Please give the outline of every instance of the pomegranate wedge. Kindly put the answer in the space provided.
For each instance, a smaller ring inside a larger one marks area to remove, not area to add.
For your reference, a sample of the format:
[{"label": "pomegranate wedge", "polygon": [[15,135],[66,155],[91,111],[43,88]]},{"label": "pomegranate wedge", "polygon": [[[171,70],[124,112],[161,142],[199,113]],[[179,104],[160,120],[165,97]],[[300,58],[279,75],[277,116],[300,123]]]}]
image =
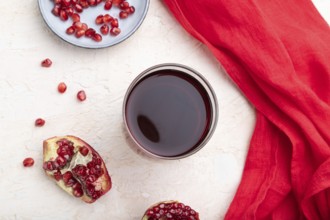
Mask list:
[{"label": "pomegranate wedge", "polygon": [[181,203],[177,201],[165,201],[156,204],[150,207],[145,213],[142,219],[143,220],[200,220],[199,215],[197,212],[190,207]]},{"label": "pomegranate wedge", "polygon": [[47,175],[54,179],[59,187],[71,195],[76,197],[88,203],[92,203],[109,191],[112,185],[111,180],[103,160],[99,154],[88,144],[79,138],[72,136],[65,136],[61,137],[55,137],[45,140],[43,144],[43,167]]}]

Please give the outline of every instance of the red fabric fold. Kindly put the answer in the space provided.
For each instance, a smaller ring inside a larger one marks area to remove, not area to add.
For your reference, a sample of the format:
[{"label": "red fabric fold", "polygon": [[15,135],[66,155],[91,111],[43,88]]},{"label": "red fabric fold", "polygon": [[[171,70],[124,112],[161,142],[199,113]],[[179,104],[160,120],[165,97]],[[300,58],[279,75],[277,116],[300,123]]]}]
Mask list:
[{"label": "red fabric fold", "polygon": [[226,215],[226,219],[312,219],[330,219],[330,29],[310,0],[276,0],[272,1],[256,0],[237,1],[217,0],[163,0],[184,29],[208,47],[247,98],[256,108],[257,120],[240,185]]}]

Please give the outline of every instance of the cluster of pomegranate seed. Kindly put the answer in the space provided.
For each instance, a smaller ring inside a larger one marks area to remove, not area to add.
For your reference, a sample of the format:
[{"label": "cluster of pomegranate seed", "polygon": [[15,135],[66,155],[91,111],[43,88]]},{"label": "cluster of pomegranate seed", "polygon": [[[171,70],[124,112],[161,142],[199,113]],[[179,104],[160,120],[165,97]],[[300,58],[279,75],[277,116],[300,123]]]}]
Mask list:
[{"label": "cluster of pomegranate seed", "polygon": [[30,158],[25,158],[23,161],[23,166],[26,167],[30,167],[34,165],[34,159],[29,157]]},{"label": "cluster of pomegranate seed", "polygon": [[[70,189],[71,194],[76,197],[80,197],[86,202],[93,202],[106,193],[111,187],[111,182],[102,159],[96,151],[87,144],[78,138],[71,136],[67,136],[59,139],[55,137],[45,141],[44,148],[44,155],[47,155],[51,151],[56,151],[56,157],[52,157],[47,161],[44,160],[43,169],[58,182],[62,181],[62,185],[59,184],[60,187]],[[72,141],[70,141],[67,137],[71,138]],[[105,183],[101,182],[105,180]],[[80,159],[76,158],[80,157]]]},{"label": "cluster of pomegranate seed", "polygon": [[[79,13],[81,13],[86,9],[90,7],[94,7],[102,3],[102,0],[51,0],[55,3],[51,13],[58,17],[63,21],[67,21],[70,17],[73,22],[71,26],[67,28],[66,33],[70,35],[75,35],[75,37],[80,38],[84,36],[98,42],[102,41],[102,37],[94,28],[89,28],[87,24],[81,22]],[[103,35],[107,35],[109,32],[111,36],[117,36],[121,31],[119,27],[118,19],[114,18],[108,14],[104,15],[99,15],[96,19],[96,24],[102,24],[100,31]],[[123,0],[103,0],[105,10],[110,10],[113,5],[121,10],[118,16],[122,19],[124,19],[135,12],[135,8],[128,3],[127,1]]]},{"label": "cluster of pomegranate seed", "polygon": [[143,219],[144,220],[161,220],[159,219],[165,220],[169,219],[176,220],[199,220],[199,214],[195,211],[189,206],[187,206],[182,203],[177,202],[173,201],[168,201],[170,202],[164,202],[157,204],[153,206],[147,210]]}]

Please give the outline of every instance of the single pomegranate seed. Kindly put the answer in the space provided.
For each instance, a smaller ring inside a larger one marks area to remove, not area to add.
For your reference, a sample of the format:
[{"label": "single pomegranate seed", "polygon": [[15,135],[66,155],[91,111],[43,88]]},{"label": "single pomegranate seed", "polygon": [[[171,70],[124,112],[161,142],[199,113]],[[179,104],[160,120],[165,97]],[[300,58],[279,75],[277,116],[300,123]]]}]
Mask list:
[{"label": "single pomegranate seed", "polygon": [[104,20],[103,22],[103,15],[98,15],[96,18],[95,23],[99,25],[99,24],[103,24]]},{"label": "single pomegranate seed", "polygon": [[131,6],[127,9],[129,9],[129,14],[133,14],[135,11],[135,7],[133,6]]},{"label": "single pomegranate seed", "polygon": [[73,25],[77,30],[83,29],[82,28],[83,23],[79,21],[78,22],[74,22]]},{"label": "single pomegranate seed", "polygon": [[113,0],[113,4],[116,6],[118,6],[124,1],[122,0]]},{"label": "single pomegranate seed", "polygon": [[115,27],[114,27],[110,30],[110,34],[114,36],[116,36],[120,34],[121,32],[121,30],[119,28]]},{"label": "single pomegranate seed", "polygon": [[107,24],[103,24],[100,29],[100,30],[103,35],[107,35],[109,32],[109,26]]},{"label": "single pomegranate seed", "polygon": [[83,10],[83,6],[82,5],[77,3],[77,4],[74,5],[74,8],[77,13],[81,13]]},{"label": "single pomegranate seed", "polygon": [[71,17],[71,18],[73,22],[77,22],[80,21],[80,15],[76,13],[73,13]]},{"label": "single pomegranate seed", "polygon": [[83,192],[82,188],[78,188],[73,190],[73,195],[76,197],[82,197],[84,193]]},{"label": "single pomegranate seed", "polygon": [[71,172],[69,171],[68,171],[64,173],[63,176],[63,180],[65,183],[68,182],[72,177],[73,179],[73,176]]},{"label": "single pomegranate seed", "polygon": [[102,40],[102,36],[100,34],[96,33],[96,35],[95,33],[93,37],[92,35],[92,39],[97,42],[101,42]]},{"label": "single pomegranate seed", "polygon": [[71,35],[75,33],[75,27],[73,26],[71,26],[67,28],[66,33],[69,35]]},{"label": "single pomegranate seed", "polygon": [[69,6],[66,10],[66,12],[68,16],[72,16],[74,12],[74,9],[70,7]]},{"label": "single pomegranate seed", "polygon": [[23,166],[26,167],[30,167],[34,165],[34,159],[32,158],[25,158],[23,161]]},{"label": "single pomegranate seed", "polygon": [[60,14],[60,12],[61,6],[56,4],[52,10],[52,13],[56,16],[58,17]]},{"label": "single pomegranate seed", "polygon": [[95,35],[96,31],[92,28],[90,28],[85,31],[85,36],[89,38],[91,38]]},{"label": "single pomegranate seed", "polygon": [[35,126],[40,127],[44,126],[45,122],[45,120],[41,118],[37,118],[39,119],[36,119],[35,124]]},{"label": "single pomegranate seed", "polygon": [[86,147],[84,146],[79,148],[79,152],[84,156],[87,156],[88,152],[89,154],[89,149]]},{"label": "single pomegranate seed", "polygon": [[60,10],[60,15],[58,16],[62,19],[61,20],[65,21],[68,20],[68,15],[66,11],[64,10]]},{"label": "single pomegranate seed", "polygon": [[58,92],[60,93],[64,93],[66,91],[67,87],[65,83],[63,82],[62,82],[58,84]]},{"label": "single pomegranate seed", "polygon": [[[85,101],[86,99],[86,94],[84,90],[82,90],[77,93],[77,97],[79,101]],[[94,36],[97,35],[96,33]],[[100,34],[99,36],[101,36]]]},{"label": "single pomegranate seed", "polygon": [[54,172],[53,176],[54,174],[54,178],[57,182],[58,181],[62,179],[62,175],[60,171],[58,171]]},{"label": "single pomegranate seed", "polygon": [[121,10],[122,9],[126,9],[130,7],[129,3],[127,1],[123,1],[120,5]]},{"label": "single pomegranate seed", "polygon": [[107,14],[106,13],[103,17],[103,22],[105,23],[109,23],[114,19],[111,15]]},{"label": "single pomegranate seed", "polygon": [[112,0],[106,0],[104,7],[105,10],[110,10],[112,7]]},{"label": "single pomegranate seed", "polygon": [[89,6],[89,4],[87,0],[80,0],[80,3],[83,8],[88,8]]},{"label": "single pomegranate seed", "polygon": [[87,1],[89,5],[90,6],[96,6],[97,3],[96,0],[89,0]]},{"label": "single pomegranate seed", "polygon": [[128,13],[124,11],[122,11],[119,13],[119,17],[122,19],[124,19],[128,17]]},{"label": "single pomegranate seed", "polygon": [[56,159],[56,163],[60,166],[58,167],[62,167],[66,165],[67,161],[64,157],[58,156]]},{"label": "single pomegranate seed", "polygon": [[110,22],[111,26],[114,27],[119,27],[118,19],[112,19]]},{"label": "single pomegranate seed", "polygon": [[50,171],[54,170],[53,164],[52,161],[46,161],[48,162],[44,162],[43,167],[43,169]]},{"label": "single pomegranate seed", "polygon": [[81,29],[85,31],[88,29],[88,25],[86,23],[82,23],[82,25]]},{"label": "single pomegranate seed", "polygon": [[67,7],[69,7],[71,4],[71,0],[62,0],[61,2],[62,6]]},{"label": "single pomegranate seed", "polygon": [[79,30],[75,33],[75,35],[78,39],[79,38],[85,35],[85,30],[81,29]]},{"label": "single pomegranate seed", "polygon": [[41,62],[41,66],[44,67],[50,67],[52,65],[52,61],[48,58],[46,59]]}]

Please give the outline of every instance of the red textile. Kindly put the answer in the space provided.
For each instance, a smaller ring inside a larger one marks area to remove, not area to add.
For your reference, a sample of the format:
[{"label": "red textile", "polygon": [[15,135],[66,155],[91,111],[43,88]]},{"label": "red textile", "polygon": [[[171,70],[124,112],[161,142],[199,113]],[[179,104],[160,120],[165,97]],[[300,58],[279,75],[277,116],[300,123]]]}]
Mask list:
[{"label": "red textile", "polygon": [[170,10],[185,29],[209,48],[248,99],[256,108],[257,120],[240,185],[227,213],[225,218],[230,220],[237,219],[278,219],[282,220],[305,219],[316,220],[321,219],[330,220],[330,27],[322,18],[310,0],[238,0],[234,1],[224,0],[163,0]]}]

